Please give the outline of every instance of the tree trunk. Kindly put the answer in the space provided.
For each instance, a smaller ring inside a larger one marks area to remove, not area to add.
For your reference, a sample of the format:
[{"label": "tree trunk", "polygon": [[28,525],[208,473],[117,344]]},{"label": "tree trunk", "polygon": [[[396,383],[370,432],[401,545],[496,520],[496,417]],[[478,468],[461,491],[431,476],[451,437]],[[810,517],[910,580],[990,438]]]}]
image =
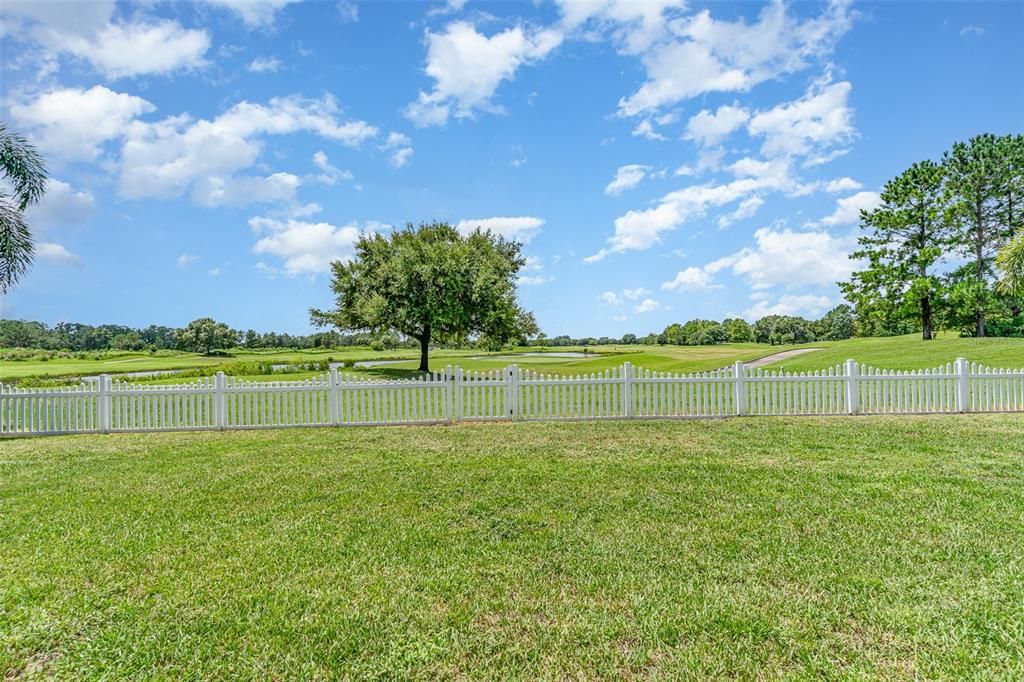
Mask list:
[{"label": "tree trunk", "polygon": [[430,338],[430,331],[428,326],[425,331],[418,339],[420,342],[421,349],[419,371],[424,372],[430,372],[428,358]]},{"label": "tree trunk", "polygon": [[[984,263],[984,257],[985,235],[981,207],[980,203],[976,203],[976,219],[975,236],[976,266],[976,272],[979,282],[984,283],[985,270]],[[981,307],[976,308],[976,337],[980,338],[985,336],[985,310]]]},{"label": "tree trunk", "polygon": [[933,340],[932,321],[932,315],[930,297],[926,296],[921,301],[922,308],[921,312],[922,316],[922,337],[924,341]]}]

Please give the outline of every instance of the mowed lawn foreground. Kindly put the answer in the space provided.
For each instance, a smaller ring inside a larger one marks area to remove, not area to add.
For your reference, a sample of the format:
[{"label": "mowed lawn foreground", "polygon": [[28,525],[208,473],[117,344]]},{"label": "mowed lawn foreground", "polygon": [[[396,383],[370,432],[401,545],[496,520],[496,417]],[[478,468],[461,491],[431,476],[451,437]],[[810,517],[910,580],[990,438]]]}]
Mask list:
[{"label": "mowed lawn foreground", "polygon": [[948,417],[740,419],[718,421],[479,425],[63,437],[0,442],[0,674],[10,677],[244,679],[463,677],[476,678],[767,677],[1024,678],[1024,416],[969,415]]}]

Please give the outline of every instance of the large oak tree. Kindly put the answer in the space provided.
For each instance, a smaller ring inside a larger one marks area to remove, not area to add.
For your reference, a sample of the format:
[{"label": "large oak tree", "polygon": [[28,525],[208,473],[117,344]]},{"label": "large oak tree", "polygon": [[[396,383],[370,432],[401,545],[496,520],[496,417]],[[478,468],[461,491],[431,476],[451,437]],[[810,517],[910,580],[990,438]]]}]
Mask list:
[{"label": "large oak tree", "polygon": [[330,311],[310,310],[312,322],[321,326],[331,325],[346,331],[368,331],[380,334],[394,332],[418,340],[421,350],[419,370],[429,371],[429,347],[432,342],[462,343],[472,335],[495,345],[536,333],[537,327],[532,315],[519,306],[516,299],[518,273],[525,263],[520,244],[479,229],[465,236],[446,223],[436,222],[389,233],[361,236],[355,247],[355,257],[349,262],[332,262],[332,289],[336,297],[335,309]]}]

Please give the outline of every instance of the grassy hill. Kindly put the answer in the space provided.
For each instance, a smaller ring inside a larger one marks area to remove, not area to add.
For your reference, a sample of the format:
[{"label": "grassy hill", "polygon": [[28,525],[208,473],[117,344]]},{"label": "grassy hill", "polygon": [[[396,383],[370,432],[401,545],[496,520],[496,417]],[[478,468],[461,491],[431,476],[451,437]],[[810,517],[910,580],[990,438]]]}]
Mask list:
[{"label": "grassy hill", "polygon": [[79,679],[740,678],[1023,679],[1024,510],[1024,423],[1018,415],[971,415],[933,418],[737,419],[728,421],[534,424],[64,437],[3,442],[0,483],[0,677]]},{"label": "grassy hill", "polygon": [[919,369],[937,367],[961,357],[990,366],[1010,368],[1024,368],[1024,338],[962,338],[952,333],[945,333],[930,341],[922,341],[919,334],[903,336],[876,338],[856,338],[843,341],[807,344],[820,350],[780,361],[771,365],[772,369],[782,368],[793,371],[821,369],[841,363],[849,358],[881,368],[890,369]]}]

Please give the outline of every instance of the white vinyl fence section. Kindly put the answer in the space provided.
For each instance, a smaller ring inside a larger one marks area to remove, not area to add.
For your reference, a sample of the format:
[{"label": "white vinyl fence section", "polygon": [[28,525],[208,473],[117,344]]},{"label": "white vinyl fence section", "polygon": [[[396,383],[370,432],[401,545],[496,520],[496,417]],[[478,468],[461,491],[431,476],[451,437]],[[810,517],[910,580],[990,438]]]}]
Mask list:
[{"label": "white vinyl fence section", "polygon": [[182,384],[153,385],[113,381],[107,376],[72,387],[32,389],[0,385],[0,432],[1,436],[177,430],[255,429],[303,426],[337,426],[446,423],[463,421],[706,418],[736,416],[962,413],[967,412],[1024,412],[1024,368],[1015,370],[984,368],[961,359],[940,368],[910,371],[880,370],[850,361],[825,370],[795,373],[748,369],[740,361],[730,368],[690,374],[643,371],[626,363],[618,368],[577,376],[546,375],[512,366],[499,370],[468,372],[456,367],[406,380],[370,379],[331,372],[303,381],[255,382],[219,375]]}]

